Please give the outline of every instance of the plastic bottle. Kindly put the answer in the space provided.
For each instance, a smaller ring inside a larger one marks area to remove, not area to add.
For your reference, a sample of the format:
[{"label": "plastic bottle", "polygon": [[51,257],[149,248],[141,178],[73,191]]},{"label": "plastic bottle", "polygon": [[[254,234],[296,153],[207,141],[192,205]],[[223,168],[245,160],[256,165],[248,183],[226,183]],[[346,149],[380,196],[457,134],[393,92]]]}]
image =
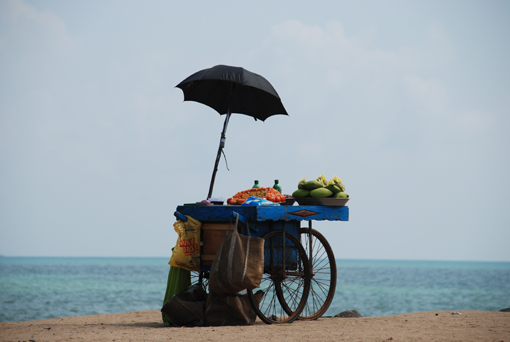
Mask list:
[{"label": "plastic bottle", "polygon": [[279,180],[275,180],[275,185],[274,183],[273,188],[277,190],[281,193],[282,193],[282,191],[281,187],[279,183]]},{"label": "plastic bottle", "polygon": [[257,181],[256,179],[254,182],[253,188],[260,188],[259,183],[258,179]]}]

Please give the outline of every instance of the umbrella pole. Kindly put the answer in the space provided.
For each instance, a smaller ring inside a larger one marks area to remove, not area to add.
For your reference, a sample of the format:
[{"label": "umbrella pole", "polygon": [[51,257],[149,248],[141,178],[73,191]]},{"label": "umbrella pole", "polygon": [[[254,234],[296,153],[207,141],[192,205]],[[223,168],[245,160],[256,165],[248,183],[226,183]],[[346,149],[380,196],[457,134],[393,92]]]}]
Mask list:
[{"label": "umbrella pole", "polygon": [[229,110],[226,117],[221,135],[220,142],[216,158],[212,176],[210,184],[209,192],[207,198],[209,200],[212,196],[213,188],[217,171],[218,171],[218,166],[222,151],[225,144],[226,136],[226,132],[228,124],[231,114],[229,108]]}]

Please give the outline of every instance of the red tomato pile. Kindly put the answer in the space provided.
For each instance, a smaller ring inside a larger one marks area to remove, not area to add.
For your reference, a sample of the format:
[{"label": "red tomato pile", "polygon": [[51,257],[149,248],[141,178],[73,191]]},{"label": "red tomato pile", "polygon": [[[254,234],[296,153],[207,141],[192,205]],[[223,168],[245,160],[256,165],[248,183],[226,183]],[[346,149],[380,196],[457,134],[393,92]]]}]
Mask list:
[{"label": "red tomato pile", "polygon": [[269,187],[263,188],[255,188],[249,189],[239,192],[232,197],[227,200],[227,203],[231,205],[239,205],[245,202],[248,198],[252,196],[265,199],[276,203],[285,202],[286,198],[277,190],[273,188]]}]

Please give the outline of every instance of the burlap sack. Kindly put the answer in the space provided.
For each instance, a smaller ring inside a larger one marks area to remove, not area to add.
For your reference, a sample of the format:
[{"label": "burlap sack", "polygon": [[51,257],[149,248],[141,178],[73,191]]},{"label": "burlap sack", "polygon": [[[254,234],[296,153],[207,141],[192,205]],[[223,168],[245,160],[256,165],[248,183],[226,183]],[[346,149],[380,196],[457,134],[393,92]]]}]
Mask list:
[{"label": "burlap sack", "polygon": [[[206,306],[204,326],[218,326],[241,325],[253,325],[257,317],[257,316],[251,305],[247,294],[243,295],[235,294],[226,295],[222,294],[215,294],[211,292],[208,295]],[[260,290],[254,294],[255,302],[258,304],[262,298],[263,292]]]},{"label": "burlap sack", "polygon": [[[237,227],[238,227],[239,216],[236,216],[235,225],[232,230],[232,221],[227,231],[225,237],[218,250],[212,264],[209,280],[209,291],[216,294],[234,294],[246,289],[256,289],[260,284],[263,273],[264,259],[264,239],[256,237],[246,236],[238,233]],[[250,230],[247,223],[247,227],[248,235]]]},{"label": "burlap sack", "polygon": [[205,315],[205,306],[207,299],[207,294],[201,285],[197,285],[189,288],[188,290],[179,292],[166,302],[160,311],[170,320],[170,322],[177,326],[203,326]]}]

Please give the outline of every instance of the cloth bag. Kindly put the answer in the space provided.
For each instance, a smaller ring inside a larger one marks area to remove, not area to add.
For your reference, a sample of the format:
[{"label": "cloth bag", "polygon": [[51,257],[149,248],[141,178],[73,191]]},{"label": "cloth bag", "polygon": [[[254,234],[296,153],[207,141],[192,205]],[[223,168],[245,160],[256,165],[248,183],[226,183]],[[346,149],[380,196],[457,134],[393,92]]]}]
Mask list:
[{"label": "cloth bag", "polygon": [[[253,325],[257,317],[257,316],[251,305],[247,294],[241,295],[243,294],[215,294],[210,292],[207,298],[204,325],[207,326],[218,326],[241,325]],[[263,291],[259,290],[254,296],[255,301],[258,306],[263,295]]]},{"label": "cloth bag", "polygon": [[203,287],[199,285],[195,285],[186,290],[178,293],[165,303],[161,310],[161,311],[171,323],[177,326],[203,326],[205,317],[205,307],[207,300],[207,294]]},{"label": "cloth bag", "polygon": [[[209,289],[211,293],[220,294],[234,294],[246,289],[251,290],[259,286],[263,275],[264,257],[264,239],[256,237],[246,236],[238,233],[239,214],[237,212],[234,229],[231,229],[232,221],[230,223],[229,227],[212,263],[209,279]],[[246,230],[250,236],[250,231],[247,220],[246,223]]]}]

